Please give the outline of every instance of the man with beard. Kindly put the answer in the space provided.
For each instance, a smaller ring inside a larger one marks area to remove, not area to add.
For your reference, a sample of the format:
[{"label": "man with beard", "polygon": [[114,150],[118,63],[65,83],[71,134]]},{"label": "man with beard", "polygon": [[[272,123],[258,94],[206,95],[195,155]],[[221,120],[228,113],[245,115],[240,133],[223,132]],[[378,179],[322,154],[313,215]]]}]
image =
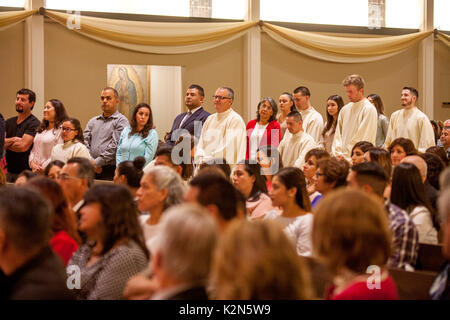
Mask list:
[{"label": "man with beard", "polygon": [[334,140],[332,146],[332,155],[338,157],[342,157],[351,163],[351,152],[355,144],[360,141],[367,141],[375,144],[378,117],[376,109],[364,95],[365,80],[360,76],[355,74],[346,77],[343,82],[347,96],[350,102],[343,107],[339,113]]},{"label": "man with beard", "polygon": [[388,147],[394,139],[401,137],[407,138],[413,141],[416,148],[419,152],[423,153],[430,147],[435,145],[434,132],[429,118],[421,111],[415,105],[418,98],[418,92],[415,88],[409,87],[403,87],[401,95],[401,103],[403,108],[393,113],[391,117],[385,142],[385,146]]},{"label": "man with beard", "polygon": [[15,104],[18,115],[14,117],[7,119],[5,124],[6,136],[4,146],[6,151],[7,173],[6,177],[8,182],[15,182],[18,176],[23,170],[30,169],[28,162],[30,152],[32,148],[34,139],[36,133],[36,129],[40,124],[40,122],[31,112],[34,106],[36,99],[35,93],[29,89],[20,89],[16,94],[16,100]]}]

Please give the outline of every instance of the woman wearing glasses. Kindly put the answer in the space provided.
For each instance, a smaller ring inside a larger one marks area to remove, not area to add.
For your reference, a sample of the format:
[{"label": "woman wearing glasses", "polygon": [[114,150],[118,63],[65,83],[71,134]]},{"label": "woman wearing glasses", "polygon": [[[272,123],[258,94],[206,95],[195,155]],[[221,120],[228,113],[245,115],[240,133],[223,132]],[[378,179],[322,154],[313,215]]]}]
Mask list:
[{"label": "woman wearing glasses", "polygon": [[257,160],[257,152],[260,147],[270,145],[277,147],[279,145],[281,138],[280,124],[277,122],[276,117],[278,110],[276,103],[272,98],[265,98],[260,101],[257,108],[256,119],[249,121],[246,127],[247,137],[246,160]]},{"label": "woman wearing glasses", "polygon": [[62,161],[65,163],[70,159],[74,157],[80,157],[84,158],[91,159],[89,152],[83,142],[83,134],[79,120],[74,118],[69,118],[63,122],[62,127],[62,137],[64,142],[55,146],[52,151],[51,157],[51,161],[58,160]]},{"label": "woman wearing glasses", "polygon": [[61,137],[61,123],[68,117],[63,103],[57,99],[51,99],[44,105],[43,120],[37,130],[33,145],[29,158],[29,165],[33,172],[39,173],[43,173],[45,168],[49,164],[53,147],[59,143],[62,143],[63,139]]},{"label": "woman wearing glasses", "polygon": [[[349,163],[345,160],[339,160],[333,157],[331,158],[324,158],[316,162],[316,172],[314,178],[315,190],[319,192],[323,196],[325,196],[334,190],[340,187],[346,186],[346,180],[349,170]],[[322,197],[316,197],[314,201],[314,207],[320,200],[321,202]]]}]

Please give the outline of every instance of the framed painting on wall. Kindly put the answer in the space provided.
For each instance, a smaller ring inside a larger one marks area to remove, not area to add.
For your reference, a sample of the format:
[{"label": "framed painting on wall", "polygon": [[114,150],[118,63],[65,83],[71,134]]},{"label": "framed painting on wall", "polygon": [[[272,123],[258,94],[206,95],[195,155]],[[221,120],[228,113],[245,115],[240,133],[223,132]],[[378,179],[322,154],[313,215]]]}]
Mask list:
[{"label": "framed painting on wall", "polygon": [[126,116],[130,121],[135,106],[140,103],[144,102],[150,104],[150,66],[144,65],[125,65],[107,64],[107,86],[111,87],[117,90],[120,100],[118,108],[119,112]]}]

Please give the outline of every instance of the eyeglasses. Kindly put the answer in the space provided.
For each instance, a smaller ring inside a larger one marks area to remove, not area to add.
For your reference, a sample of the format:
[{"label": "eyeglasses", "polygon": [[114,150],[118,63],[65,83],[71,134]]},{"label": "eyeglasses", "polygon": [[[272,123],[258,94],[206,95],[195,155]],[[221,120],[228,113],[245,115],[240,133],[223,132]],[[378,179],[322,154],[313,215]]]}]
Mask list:
[{"label": "eyeglasses", "polygon": [[61,180],[80,179],[82,178],[66,175],[68,174],[60,174],[55,178],[59,180]]},{"label": "eyeglasses", "polygon": [[227,99],[232,99],[228,97],[214,95],[214,96],[211,97],[214,99],[222,100]]},{"label": "eyeglasses", "polygon": [[67,132],[73,131],[77,131],[78,130],[66,127],[62,127],[62,131]]},{"label": "eyeglasses", "polygon": [[268,111],[272,110],[272,107],[269,105],[264,105],[264,104],[260,106],[260,109],[270,110]]}]

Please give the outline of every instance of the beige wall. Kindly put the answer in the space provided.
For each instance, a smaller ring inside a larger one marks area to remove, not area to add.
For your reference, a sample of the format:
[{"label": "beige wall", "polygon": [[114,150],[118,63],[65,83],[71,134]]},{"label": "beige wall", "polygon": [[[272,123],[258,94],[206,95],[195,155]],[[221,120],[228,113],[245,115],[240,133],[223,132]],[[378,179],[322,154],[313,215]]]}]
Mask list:
[{"label": "beige wall", "polygon": [[[205,106],[210,112],[214,111],[211,97],[218,86],[229,86],[236,90],[236,98],[234,107],[239,113],[244,114],[243,95],[244,82],[243,69],[243,39],[238,39],[218,48],[199,53],[180,55],[159,55],[138,53],[116,48],[91,40],[46,19],[45,24],[45,100],[52,98],[59,98],[65,103],[71,116],[79,118],[84,126],[91,117],[100,113],[99,95],[106,82],[106,65],[112,64],[182,65],[182,93],[192,82],[202,85],[206,92]],[[336,93],[342,95],[347,102],[341,83],[346,74],[359,73],[366,79],[366,94],[377,93],[381,95],[388,116],[398,108],[401,88],[406,85],[418,87],[418,47],[415,46],[396,56],[382,61],[362,64],[335,64],[317,60],[297,53],[280,45],[271,39],[266,34],[262,34],[261,54],[262,58],[262,96],[271,96],[277,100],[280,93],[286,90],[290,91],[300,85],[307,85],[312,91],[311,103],[325,116],[325,101],[328,96]],[[24,85],[24,29],[22,23],[0,32],[0,66],[2,73],[0,80],[0,112],[6,117],[14,116],[14,93]],[[439,41],[435,41],[435,119],[445,119],[450,117],[450,109],[442,109],[442,100],[450,100],[450,50]],[[156,108],[166,108],[172,106],[152,106]]]},{"label": "beige wall", "polygon": [[370,63],[354,64],[339,64],[322,61],[298,53],[279,44],[263,33],[262,40],[262,95],[277,98],[284,91],[292,91],[300,85],[307,86],[311,92],[311,103],[325,118],[326,114],[326,99],[333,94],[339,94],[344,98],[344,102],[348,102],[344,89],[341,84],[346,75],[355,73],[361,75],[365,80],[366,84],[364,92],[366,96],[372,93],[378,93],[382,99],[387,116],[400,107],[400,92],[405,85],[418,87],[418,47],[415,46],[400,54],[385,60]]},{"label": "beige wall", "polygon": [[5,119],[16,115],[15,108],[15,93],[24,86],[25,81],[24,74],[24,23],[19,23],[19,24],[0,32],[0,112],[5,118]]},{"label": "beige wall", "polygon": [[[205,89],[205,106],[208,111],[215,112],[211,97],[219,86],[231,86],[237,93],[234,106],[240,114],[243,109],[242,103],[243,79],[241,72],[243,68],[243,39],[238,39],[218,48],[199,53],[180,55],[157,55],[132,52],[106,45],[79,35],[73,31],[69,31],[58,24],[46,21],[45,26],[45,99],[58,98],[62,100],[69,110],[71,116],[79,118],[84,126],[90,118],[101,112],[99,98],[101,90],[106,84],[106,72],[107,64],[175,65],[183,67],[182,87],[184,91],[191,83],[197,83]],[[151,106],[158,108],[167,108],[172,106]]]},{"label": "beige wall", "polygon": [[435,69],[434,84],[435,88],[434,93],[434,119],[443,120],[450,119],[450,108],[442,108],[442,102],[450,102],[450,48],[444,44],[439,40],[435,40]]},{"label": "beige wall", "polygon": [[[162,139],[165,135],[166,132],[170,132],[174,118],[177,116],[184,106],[182,103],[181,72],[181,67],[173,66],[156,66],[152,65],[150,73],[150,91],[151,102],[153,117],[153,122],[159,137]],[[155,106],[163,106],[168,104],[174,107],[172,108],[159,108]]]}]

